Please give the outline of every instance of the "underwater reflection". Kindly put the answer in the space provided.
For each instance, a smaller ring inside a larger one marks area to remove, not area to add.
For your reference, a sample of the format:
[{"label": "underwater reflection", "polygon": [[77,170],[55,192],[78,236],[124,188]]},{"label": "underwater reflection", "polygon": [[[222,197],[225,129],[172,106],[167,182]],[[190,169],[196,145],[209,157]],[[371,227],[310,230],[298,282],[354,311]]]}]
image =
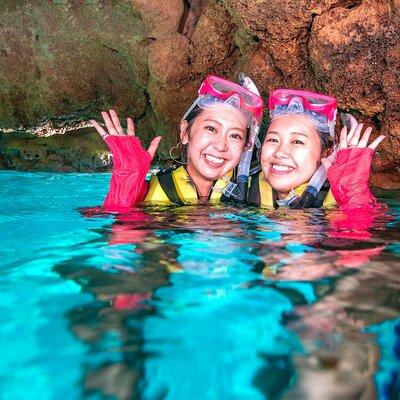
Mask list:
[{"label": "underwater reflection", "polygon": [[[375,272],[394,274],[389,262],[378,262],[387,243],[373,236],[375,227],[386,223],[385,216],[380,224],[362,217],[358,225],[341,212],[301,211],[261,213],[257,210],[240,210],[227,207],[167,207],[163,209],[147,209],[116,217],[115,222],[98,231],[98,242],[86,246],[99,248],[100,260],[91,254],[72,257],[54,268],[63,277],[77,282],[84,290],[93,294],[93,301],[68,313],[71,330],[78,339],[87,344],[88,353],[83,366],[83,393],[124,399],[139,398],[147,399],[228,398],[311,398],[324,385],[325,398],[352,398],[356,395],[374,393],[376,376],[385,376],[388,393],[390,371],[382,369],[378,348],[370,332],[378,325],[399,315],[394,305],[399,282],[386,287],[386,277]],[[309,385],[310,379],[320,379],[321,385]],[[376,293],[384,293],[381,300]]]},{"label": "underwater reflection", "polygon": [[[382,262],[386,255],[387,241],[382,240],[382,235],[374,236],[392,218],[385,214],[376,215],[360,212],[355,216],[339,211],[326,212],[324,219],[329,223],[311,241],[307,235],[313,220],[304,215],[291,224],[297,232],[303,232],[300,242],[293,243],[291,234],[282,236],[278,252],[264,256],[268,265],[262,271],[264,276],[277,281],[279,285],[307,283],[312,287],[302,305],[298,299],[295,312],[287,326],[299,334],[307,356],[297,357],[295,362],[298,378],[297,386],[284,397],[289,399],[308,398],[340,399],[367,398],[398,399],[400,391],[400,359],[398,350],[400,343],[399,307],[400,279],[394,260]],[[385,329],[377,330],[381,336],[392,338],[388,343],[381,339],[379,349],[370,333],[375,324]],[[393,321],[391,328],[387,327],[388,321]]]}]

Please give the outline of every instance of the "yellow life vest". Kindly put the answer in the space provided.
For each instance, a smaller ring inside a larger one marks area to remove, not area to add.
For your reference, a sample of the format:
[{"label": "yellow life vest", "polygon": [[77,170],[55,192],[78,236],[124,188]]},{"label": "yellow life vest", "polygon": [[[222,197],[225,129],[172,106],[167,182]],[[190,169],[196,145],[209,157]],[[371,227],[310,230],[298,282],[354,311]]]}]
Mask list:
[{"label": "yellow life vest", "polygon": [[[265,208],[276,208],[277,193],[273,189],[265,179],[264,175],[261,171],[259,174],[251,177],[248,200],[249,203]],[[329,188],[324,197],[321,207],[331,207],[336,205],[336,202],[332,193]],[[301,185],[294,190],[297,195],[301,196],[308,184],[306,183]]]},{"label": "yellow life vest", "polygon": [[[160,204],[164,205],[171,204],[176,204],[185,205],[198,203],[198,195],[195,184],[194,184],[185,168],[181,166],[177,168],[177,169],[156,175],[152,176],[150,181],[149,190],[144,201],[146,203]],[[211,193],[209,199],[210,202],[220,202],[222,191],[233,174],[229,172],[226,177],[218,179],[214,185]]]}]

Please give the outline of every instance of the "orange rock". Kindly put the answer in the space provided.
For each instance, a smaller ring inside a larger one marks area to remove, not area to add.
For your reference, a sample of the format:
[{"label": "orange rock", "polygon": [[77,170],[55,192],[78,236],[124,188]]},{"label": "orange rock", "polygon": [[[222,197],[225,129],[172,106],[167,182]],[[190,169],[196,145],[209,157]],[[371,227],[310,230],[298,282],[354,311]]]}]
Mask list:
[{"label": "orange rock", "polygon": [[[374,160],[374,171],[398,174],[400,139],[400,0],[218,0],[197,0],[193,3],[194,21],[186,21],[189,2],[181,0],[136,0],[117,2],[102,1],[90,2],[51,2],[40,0],[16,7],[13,0],[3,0],[0,18],[0,126],[11,128],[31,128],[49,119],[55,124],[64,124],[66,118],[78,121],[99,115],[101,109],[115,107],[123,118],[131,115],[136,121],[139,134],[146,144],[156,132],[164,135],[160,155],[166,157],[170,146],[176,142],[177,126],[183,113],[196,97],[198,85],[206,75],[212,73],[232,79],[242,70],[255,81],[263,95],[278,87],[309,88],[333,94],[338,98],[340,109],[354,111],[360,118],[373,124],[378,132],[388,136],[379,148],[380,157]],[[31,156],[24,153],[24,160],[11,160],[13,152],[8,144],[5,165],[27,168]],[[373,179],[384,186],[386,177]]]}]

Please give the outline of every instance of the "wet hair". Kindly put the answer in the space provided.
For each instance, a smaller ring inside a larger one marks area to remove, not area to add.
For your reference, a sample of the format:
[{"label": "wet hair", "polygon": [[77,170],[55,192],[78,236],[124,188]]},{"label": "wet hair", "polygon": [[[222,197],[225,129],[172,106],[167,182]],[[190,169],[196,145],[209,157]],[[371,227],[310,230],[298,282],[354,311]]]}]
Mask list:
[{"label": "wet hair", "polygon": [[186,120],[188,123],[188,130],[191,129],[192,126],[196,118],[200,116],[204,111],[205,110],[197,106],[195,107],[194,107],[188,115],[187,114]]},{"label": "wet hair", "polygon": [[334,144],[334,138],[331,137],[328,133],[319,131],[317,129],[317,133],[319,137],[321,145],[321,156],[324,157],[324,153],[328,150],[333,148]]}]

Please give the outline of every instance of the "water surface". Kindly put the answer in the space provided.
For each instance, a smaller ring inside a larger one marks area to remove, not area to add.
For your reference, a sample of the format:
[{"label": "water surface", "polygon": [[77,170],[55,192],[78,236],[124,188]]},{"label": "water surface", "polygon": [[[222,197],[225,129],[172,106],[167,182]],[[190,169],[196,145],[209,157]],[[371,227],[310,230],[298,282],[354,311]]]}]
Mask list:
[{"label": "water surface", "polygon": [[127,215],[96,214],[84,208],[101,204],[108,186],[109,174],[60,174],[0,172],[1,271],[0,335],[0,390],[4,399],[111,399],[343,399],[366,398],[398,399],[400,388],[400,319],[399,304],[400,282],[400,201],[387,198],[388,209],[373,216],[357,212],[348,215],[336,210],[289,211],[282,210],[270,211],[220,206],[147,208],[138,209]]}]

